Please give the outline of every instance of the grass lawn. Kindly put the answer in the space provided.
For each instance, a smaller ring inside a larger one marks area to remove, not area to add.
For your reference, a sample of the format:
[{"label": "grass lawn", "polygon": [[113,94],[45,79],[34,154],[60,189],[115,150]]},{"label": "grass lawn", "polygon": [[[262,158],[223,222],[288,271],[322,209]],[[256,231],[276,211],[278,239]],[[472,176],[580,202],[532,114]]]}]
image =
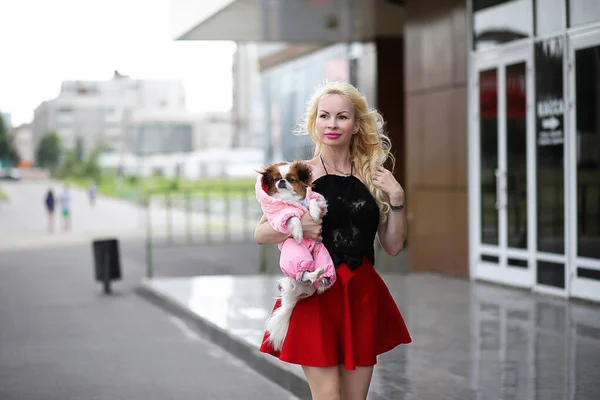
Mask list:
[{"label": "grass lawn", "polygon": [[[187,192],[194,197],[254,197],[254,178],[237,178],[233,179],[221,178],[214,178],[186,181],[182,179],[170,179],[162,177],[153,177],[143,178],[139,181],[129,178],[118,178],[113,176],[103,177],[98,186],[99,193],[106,196],[133,199],[137,199],[143,194],[163,195],[167,193],[175,197],[184,197]],[[86,189],[92,181],[89,177],[70,177],[64,180],[72,184]]]},{"label": "grass lawn", "polygon": [[8,201],[9,199],[7,195],[3,192],[1,188],[0,189],[0,201]]}]

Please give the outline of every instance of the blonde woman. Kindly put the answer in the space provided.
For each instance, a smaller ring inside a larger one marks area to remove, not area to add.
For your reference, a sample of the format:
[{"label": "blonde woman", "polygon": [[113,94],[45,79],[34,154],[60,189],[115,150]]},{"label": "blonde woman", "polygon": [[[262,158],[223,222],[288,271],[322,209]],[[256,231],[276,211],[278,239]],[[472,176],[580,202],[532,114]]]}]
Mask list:
[{"label": "blonde woman", "polygon": [[[393,168],[394,159],[390,152],[390,142],[383,130],[383,120],[378,112],[369,108],[366,100],[356,88],[347,83],[329,82],[318,88],[307,104],[304,127],[315,144],[315,157],[307,162],[311,165],[314,188],[328,200],[328,212],[320,226],[306,213],[302,221],[305,237],[321,240],[331,255],[335,265],[338,278],[335,284],[321,295],[312,296],[297,303],[281,352],[275,351],[265,339],[260,350],[284,361],[302,365],[314,400],[366,400],[373,370],[377,356],[401,344],[411,343],[411,338],[399,310],[386,285],[374,268],[374,242],[376,235],[384,251],[394,256],[401,252],[406,236],[406,220],[404,208],[404,191],[390,171],[384,168],[384,163],[390,159]],[[256,242],[260,244],[275,244],[283,241],[288,237],[273,230],[263,215],[255,231]],[[274,308],[280,307],[277,299]]]}]

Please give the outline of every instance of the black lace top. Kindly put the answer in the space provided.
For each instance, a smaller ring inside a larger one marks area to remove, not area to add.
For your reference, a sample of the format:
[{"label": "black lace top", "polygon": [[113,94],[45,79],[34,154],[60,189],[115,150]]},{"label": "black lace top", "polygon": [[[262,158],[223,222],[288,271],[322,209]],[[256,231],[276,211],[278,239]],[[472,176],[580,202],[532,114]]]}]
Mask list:
[{"label": "black lace top", "polygon": [[322,233],[323,243],[329,252],[336,267],[345,262],[353,270],[359,267],[362,263],[363,256],[367,256],[374,265],[374,242],[379,222],[379,209],[375,200],[365,185],[354,175],[346,176],[328,174],[325,168],[326,174],[314,181],[314,190],[324,196],[328,204],[328,211],[323,220]]}]

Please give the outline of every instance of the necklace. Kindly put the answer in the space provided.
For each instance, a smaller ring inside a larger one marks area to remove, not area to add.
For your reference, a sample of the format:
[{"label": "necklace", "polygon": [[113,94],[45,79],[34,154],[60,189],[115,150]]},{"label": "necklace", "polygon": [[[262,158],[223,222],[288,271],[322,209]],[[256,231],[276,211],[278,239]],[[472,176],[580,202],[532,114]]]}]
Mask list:
[{"label": "necklace", "polygon": [[339,170],[332,166],[323,160],[322,155],[319,155],[320,158],[323,163],[331,168],[335,171],[345,176],[349,176],[352,175],[352,161],[351,164],[351,171],[350,173],[346,173]]}]

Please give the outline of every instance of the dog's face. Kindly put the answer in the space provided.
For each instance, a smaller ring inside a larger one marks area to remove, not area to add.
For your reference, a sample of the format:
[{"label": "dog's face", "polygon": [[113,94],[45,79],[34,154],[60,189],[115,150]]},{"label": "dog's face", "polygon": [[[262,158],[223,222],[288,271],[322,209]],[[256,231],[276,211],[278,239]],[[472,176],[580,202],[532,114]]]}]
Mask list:
[{"label": "dog's face", "polygon": [[267,188],[267,194],[279,198],[290,200],[300,200],[306,198],[306,189],[311,186],[311,170],[307,163],[300,161],[295,161],[291,163],[280,163],[269,165],[262,173],[263,177],[263,181]]}]

